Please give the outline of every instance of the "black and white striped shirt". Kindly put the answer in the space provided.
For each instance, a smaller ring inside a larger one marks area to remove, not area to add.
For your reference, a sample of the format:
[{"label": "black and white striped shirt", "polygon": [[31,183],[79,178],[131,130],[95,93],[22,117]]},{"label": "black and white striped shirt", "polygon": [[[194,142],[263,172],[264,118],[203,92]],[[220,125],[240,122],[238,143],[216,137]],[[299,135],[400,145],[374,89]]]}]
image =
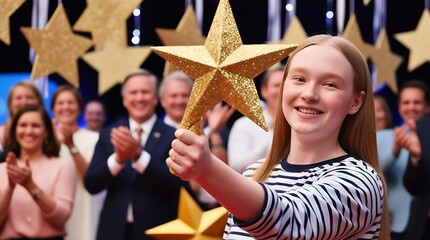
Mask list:
[{"label": "black and white striped shirt", "polygon": [[[265,183],[261,185],[265,192],[265,205],[260,215],[252,222],[241,222],[230,214],[224,232],[223,239],[362,239],[377,239],[380,231],[384,192],[380,177],[370,165],[351,156],[344,156],[310,165],[296,165],[288,164],[286,160],[277,165]],[[251,165],[243,174],[250,178],[263,160]]]}]

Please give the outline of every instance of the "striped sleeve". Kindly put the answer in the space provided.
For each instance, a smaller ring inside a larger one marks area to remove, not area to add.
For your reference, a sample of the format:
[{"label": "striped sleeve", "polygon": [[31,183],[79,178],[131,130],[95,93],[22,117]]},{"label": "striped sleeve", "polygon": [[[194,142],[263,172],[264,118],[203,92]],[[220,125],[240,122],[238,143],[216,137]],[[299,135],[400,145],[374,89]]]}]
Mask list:
[{"label": "striped sleeve", "polygon": [[[363,162],[355,162],[348,165],[342,165],[328,169],[322,173],[308,172],[308,176],[302,178],[299,185],[292,175],[284,174],[277,175],[276,180],[261,185],[265,191],[265,205],[261,214],[253,223],[243,223],[233,218],[233,223],[256,239],[373,239],[378,237],[380,228],[383,199],[383,189],[381,180],[374,170],[368,165]],[[289,189],[284,191],[282,185],[288,185],[289,182],[295,182],[299,187]]]}]

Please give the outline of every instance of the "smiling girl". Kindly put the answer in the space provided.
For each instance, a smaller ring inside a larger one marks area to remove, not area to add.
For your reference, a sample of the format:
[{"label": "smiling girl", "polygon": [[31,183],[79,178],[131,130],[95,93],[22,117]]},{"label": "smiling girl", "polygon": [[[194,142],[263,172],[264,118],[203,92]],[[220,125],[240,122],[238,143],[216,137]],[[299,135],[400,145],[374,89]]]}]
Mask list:
[{"label": "smiling girl", "polygon": [[272,147],[266,159],[260,160],[248,167],[242,176],[224,164],[210,153],[206,137],[196,135],[190,131],[182,129],[176,131],[177,139],[173,141],[167,164],[178,176],[185,180],[195,180],[213,196],[230,212],[228,221],[225,228],[224,239],[389,239],[389,221],[385,201],[385,183],[378,165],[376,142],[374,108],[371,80],[366,61],[355,47],[344,38],[318,35],[307,39],[291,54],[286,66],[276,115],[274,121],[274,133]]}]

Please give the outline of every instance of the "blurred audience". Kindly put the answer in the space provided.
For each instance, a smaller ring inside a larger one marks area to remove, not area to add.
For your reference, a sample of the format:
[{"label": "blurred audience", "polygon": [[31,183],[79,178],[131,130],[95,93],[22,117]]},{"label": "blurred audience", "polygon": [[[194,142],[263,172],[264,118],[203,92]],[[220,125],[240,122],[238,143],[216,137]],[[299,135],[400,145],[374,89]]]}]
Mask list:
[{"label": "blurred audience", "polygon": [[[405,231],[409,221],[412,197],[407,190],[403,182],[403,177],[408,163],[409,153],[408,148],[402,148],[402,139],[400,139],[393,128],[378,131],[377,135],[378,157],[380,162],[380,166],[386,178],[388,189],[388,205],[392,220],[391,225],[392,240],[410,239],[405,237]],[[426,114],[426,100],[428,93],[428,88],[425,83],[419,80],[409,80],[401,85],[399,91],[398,107],[401,118],[404,122],[411,121],[416,121]]]},{"label": "blurred audience", "polygon": [[374,94],[375,115],[376,131],[378,131],[389,128],[393,128],[394,124],[393,123],[393,117],[391,111],[387,102],[383,96],[379,94]]},{"label": "blurred audience", "polygon": [[87,102],[85,106],[84,115],[85,122],[86,124],[86,128],[93,131],[98,132],[103,128],[107,120],[106,112],[105,109],[104,105],[101,101],[97,100],[92,100],[88,102]]}]

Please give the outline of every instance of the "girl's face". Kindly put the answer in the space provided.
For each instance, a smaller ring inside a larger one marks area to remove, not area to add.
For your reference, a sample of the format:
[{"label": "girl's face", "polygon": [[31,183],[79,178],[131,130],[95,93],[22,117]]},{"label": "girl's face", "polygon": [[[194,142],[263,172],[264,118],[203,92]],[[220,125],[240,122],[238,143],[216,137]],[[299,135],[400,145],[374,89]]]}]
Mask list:
[{"label": "girl's face", "polygon": [[79,116],[80,112],[79,105],[77,100],[73,93],[69,91],[62,91],[58,96],[54,104],[53,111],[56,121],[60,122],[61,123],[71,124],[75,124]]},{"label": "girl's face", "polygon": [[17,123],[16,132],[16,137],[21,149],[25,151],[32,152],[42,149],[43,143],[47,135],[47,131],[42,119],[41,115],[37,112],[25,112],[20,118]]},{"label": "girl's face", "polygon": [[337,140],[340,129],[344,120],[347,115],[356,113],[364,100],[365,93],[354,94],[353,87],[354,76],[352,67],[344,55],[334,47],[326,45],[314,45],[306,48],[297,53],[290,62],[289,71],[283,86],[282,107],[284,115],[291,127],[292,135],[296,134],[312,141],[325,141],[329,138]]},{"label": "girl's face", "polygon": [[16,86],[13,90],[11,94],[12,94],[11,102],[10,106],[10,110],[13,116],[21,107],[22,107],[26,105],[38,104],[39,103],[37,98],[34,94],[32,90],[27,87],[23,86]]}]

